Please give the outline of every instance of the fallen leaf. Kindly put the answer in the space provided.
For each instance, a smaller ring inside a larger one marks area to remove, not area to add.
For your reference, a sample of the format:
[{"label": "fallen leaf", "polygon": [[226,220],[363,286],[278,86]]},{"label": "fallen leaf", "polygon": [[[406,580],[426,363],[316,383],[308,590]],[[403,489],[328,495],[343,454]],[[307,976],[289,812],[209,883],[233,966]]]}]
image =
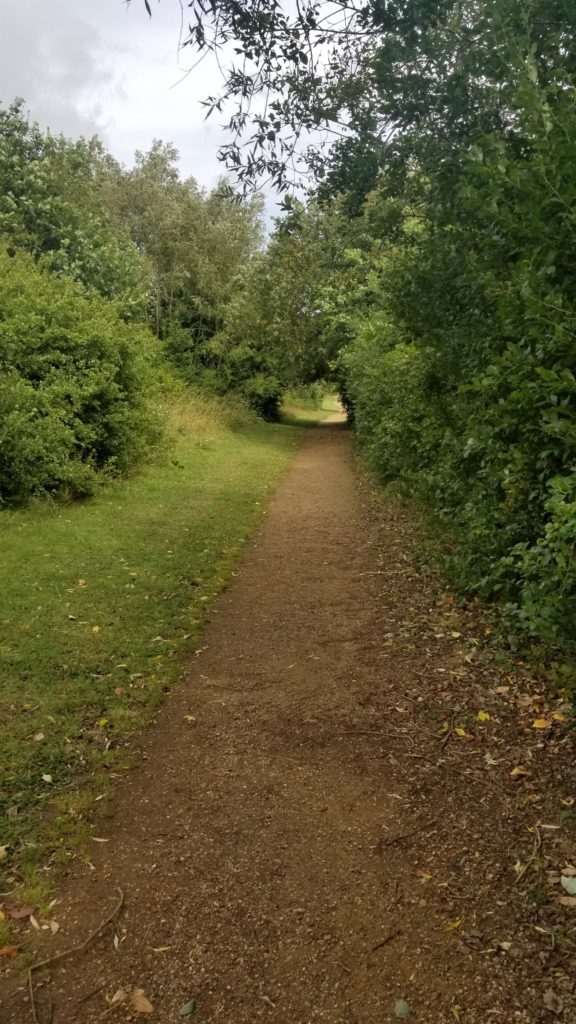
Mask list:
[{"label": "fallen leaf", "polygon": [[91,630],[93,634],[96,634],[100,632],[100,628],[102,628],[98,625],[93,625]]},{"label": "fallen leaf", "polygon": [[462,919],[458,919],[448,923],[446,926],[445,930],[448,932],[455,930],[462,925]]},{"label": "fallen leaf", "polygon": [[30,917],[34,914],[35,909],[33,906],[25,906],[10,908],[9,913],[12,918],[16,920],[21,920]]},{"label": "fallen leaf", "polygon": [[40,925],[36,918],[35,918],[33,914],[31,914],[29,918],[29,922],[36,930],[40,930]]},{"label": "fallen leaf", "polygon": [[479,710],[477,716],[478,721],[484,722],[485,721],[489,721],[491,717],[489,713],[488,712],[483,710]]},{"label": "fallen leaf", "polygon": [[182,1018],[190,1016],[195,1012],[196,1008],[196,1004],[195,1000],[191,1000],[180,1008],[179,1015]]},{"label": "fallen leaf", "polygon": [[124,691],[123,687],[116,687],[114,691],[115,695],[117,696],[121,696],[124,692]]},{"label": "fallen leaf", "polygon": [[560,882],[563,889],[567,892],[569,896],[576,896],[576,877],[572,876],[568,876],[562,875]]},{"label": "fallen leaf", "polygon": [[403,999],[401,999],[396,1001],[394,1009],[394,1013],[396,1017],[401,1018],[407,1018],[410,1014],[410,1005]]},{"label": "fallen leaf", "polygon": [[432,878],[432,874],[422,869],[417,869],[416,874],[423,882],[427,882]]},{"label": "fallen leaf", "polygon": [[153,1006],[144,993],[143,989],[134,989],[131,996],[132,1005],[136,1012],[148,1014],[153,1013]]},{"label": "fallen leaf", "polygon": [[0,948],[0,957],[14,957],[18,955],[18,948],[12,945],[7,945]]},{"label": "fallen leaf", "polygon": [[522,776],[526,776],[530,774],[530,772],[522,766],[515,766],[510,773],[511,777],[516,778]]},{"label": "fallen leaf", "polygon": [[91,837],[92,841],[99,843],[106,843],[110,841],[110,839],[108,838],[102,838],[93,836]]},{"label": "fallen leaf", "polygon": [[41,742],[44,738],[44,733],[42,732],[38,732],[33,736],[33,740],[36,742]]},{"label": "fallen leaf", "polygon": [[0,909],[0,923],[4,921],[6,916],[3,910]]},{"label": "fallen leaf", "polygon": [[99,728],[103,728],[108,722],[109,720],[106,718],[100,718],[97,723]]},{"label": "fallen leaf", "polygon": [[466,730],[460,727],[456,727],[454,730],[455,734],[460,737],[466,737]]},{"label": "fallen leaf", "polygon": [[42,779],[45,783],[49,784],[52,784],[53,780],[52,776],[49,774],[44,774],[42,775]]},{"label": "fallen leaf", "polygon": [[559,898],[559,903],[563,906],[571,908],[576,908],[576,897],[572,896],[568,896]]},{"label": "fallen leaf", "polygon": [[111,1006],[117,1005],[121,1003],[125,1002],[128,997],[127,992],[120,987],[108,1001]]},{"label": "fallen leaf", "polygon": [[152,947],[152,950],[157,953],[160,953],[168,951],[173,947],[167,946],[162,946],[160,947]]},{"label": "fallen leaf", "polygon": [[566,716],[560,712],[553,712],[551,716],[552,719],[557,722],[565,722],[566,720]]},{"label": "fallen leaf", "polygon": [[537,729],[546,729],[550,728],[551,723],[548,719],[544,718],[536,718],[532,724],[532,728]]},{"label": "fallen leaf", "polygon": [[552,988],[548,988],[543,995],[543,1002],[545,1007],[556,1015],[559,1015],[563,1013],[564,1005],[562,1000]]},{"label": "fallen leaf", "polygon": [[194,723],[196,720],[195,716],[193,715],[185,715],[185,720],[190,723]]},{"label": "fallen leaf", "polygon": [[8,855],[8,845],[2,845],[4,846],[0,846],[0,862],[1,862],[7,859]]},{"label": "fallen leaf", "polygon": [[56,934],[60,929],[60,924],[56,920],[53,920],[49,921],[49,927],[52,934]]}]

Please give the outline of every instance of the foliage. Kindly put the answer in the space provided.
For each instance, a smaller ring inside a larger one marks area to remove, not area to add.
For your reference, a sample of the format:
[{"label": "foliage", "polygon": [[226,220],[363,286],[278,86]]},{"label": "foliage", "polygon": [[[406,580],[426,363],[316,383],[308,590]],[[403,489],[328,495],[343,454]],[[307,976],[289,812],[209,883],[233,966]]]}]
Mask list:
[{"label": "foliage", "polygon": [[[534,638],[574,652],[576,591],[572,538],[576,533],[574,478],[576,459],[576,307],[574,250],[576,187],[576,20],[574,9],[556,0],[495,0],[338,4],[304,3],[288,11],[272,0],[259,4],[215,3],[195,6],[190,41],[200,50],[236,39],[249,58],[242,72],[225,76],[222,96],[238,101],[226,154],[246,183],[265,169],[284,187],[293,155],[291,140],[311,129],[341,127],[342,135],[330,148],[319,131],[305,157],[319,185],[306,209],[290,203],[260,263],[260,276],[247,291],[252,319],[245,314],[243,336],[275,360],[286,380],[314,380],[335,358],[343,392],[369,459],[384,479],[394,479],[429,503],[447,531],[447,567],[462,588],[500,601],[513,623]],[[262,91],[275,99],[263,119],[254,114],[249,146],[241,155],[243,132],[250,134],[246,102]]]},{"label": "foliage", "polygon": [[147,397],[152,383],[151,367],[154,357],[153,340],[144,328],[124,323],[113,304],[38,266],[30,255],[22,253],[11,256],[6,251],[0,252],[0,495],[4,501],[22,501],[42,492],[81,496],[93,492],[99,473],[122,473],[135,464],[159,436],[159,427]]},{"label": "foliage", "polygon": [[103,183],[108,175],[121,173],[97,139],[72,141],[43,132],[24,115],[23,101],[15,101],[9,108],[0,110],[0,235],[13,246],[45,258],[45,263],[58,273],[75,279],[104,296],[121,301],[123,316],[133,318],[143,312],[146,289],[142,266],[136,249],[126,234],[114,225],[103,206]]}]

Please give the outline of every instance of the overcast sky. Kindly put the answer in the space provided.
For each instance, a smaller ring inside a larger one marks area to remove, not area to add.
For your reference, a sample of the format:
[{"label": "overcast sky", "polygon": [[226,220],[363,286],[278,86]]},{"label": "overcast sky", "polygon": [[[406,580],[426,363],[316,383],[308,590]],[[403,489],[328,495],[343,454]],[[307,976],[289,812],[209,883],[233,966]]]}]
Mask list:
[{"label": "overcast sky", "polygon": [[142,0],[132,0],[129,7],[121,0],[0,0],[0,102],[5,104],[22,95],[33,118],[53,130],[71,136],[99,134],[113,154],[124,163],[130,164],[135,149],[147,149],[154,138],[175,143],[180,152],[183,174],[193,174],[202,186],[212,186],[222,172],[216,153],[225,136],[215,120],[206,123],[198,101],[217,88],[219,74],[215,64],[205,61],[200,72],[176,85],[186,67],[187,53],[177,54],[181,15],[178,0],[150,0],[154,16],[149,20]]}]

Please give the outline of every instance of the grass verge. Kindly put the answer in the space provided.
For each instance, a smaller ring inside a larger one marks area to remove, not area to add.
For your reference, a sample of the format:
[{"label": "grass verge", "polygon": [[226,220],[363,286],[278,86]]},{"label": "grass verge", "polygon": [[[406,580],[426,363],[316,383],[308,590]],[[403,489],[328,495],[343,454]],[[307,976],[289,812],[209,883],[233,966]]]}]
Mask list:
[{"label": "grass verge", "polygon": [[243,545],[293,454],[299,432],[287,426],[256,423],[238,410],[224,412],[218,401],[186,401],[182,396],[169,412],[174,444],[135,478],[105,487],[96,499],[63,507],[44,503],[25,510],[0,514],[0,542],[3,553],[0,568],[0,747],[0,892],[17,889],[19,899],[41,906],[49,890],[47,866],[68,859],[89,835],[98,798],[110,789],[113,777],[128,766],[130,737],[147,722],[178,675],[183,656],[195,649],[209,603],[226,582]]}]

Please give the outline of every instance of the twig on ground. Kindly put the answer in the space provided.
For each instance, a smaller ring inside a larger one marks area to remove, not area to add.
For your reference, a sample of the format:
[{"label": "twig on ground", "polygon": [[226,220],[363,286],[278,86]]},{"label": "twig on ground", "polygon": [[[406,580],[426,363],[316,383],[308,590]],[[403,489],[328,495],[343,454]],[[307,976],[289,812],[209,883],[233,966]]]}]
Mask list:
[{"label": "twig on ground", "polygon": [[444,749],[454,732],[455,721],[458,709],[455,709],[452,715],[449,727],[446,734],[443,739],[440,745],[440,749]]},{"label": "twig on ground", "polygon": [[[120,911],[124,903],[124,893],[119,887],[117,890],[119,897],[117,903],[111,912],[99,926],[93,930],[81,944],[69,948],[53,956],[31,965],[28,969],[28,985],[31,1011],[34,1024],[39,1024],[36,1008],[34,995],[33,972],[49,966],[54,963],[75,954],[83,951],[105,928],[117,915]],[[50,1020],[52,1017],[52,1009],[51,1011]]]},{"label": "twig on ground", "polygon": [[377,738],[382,738],[386,736],[386,733],[372,730],[368,731],[355,730],[351,731],[344,731],[336,733],[335,735],[344,736],[371,736]]},{"label": "twig on ground", "polygon": [[38,1018],[37,1016],[35,1003],[32,973],[32,969],[28,967],[28,986],[30,1005],[33,1020],[34,1024],[39,1024]]},{"label": "twig on ground", "polygon": [[410,837],[435,825],[438,819],[433,819],[407,832],[392,837],[380,839],[380,846],[390,846],[402,840]]},{"label": "twig on ground", "polygon": [[387,945],[391,941],[401,933],[401,929],[396,929],[375,945],[371,949],[371,953],[373,953]]},{"label": "twig on ground", "polygon": [[538,823],[534,827],[537,837],[535,845],[531,855],[526,863],[519,872],[516,879],[516,885],[523,878],[527,871],[538,855],[541,850],[543,839],[538,827]]},{"label": "twig on ground", "polygon": [[77,1005],[81,1005],[89,1001],[96,995],[105,987],[105,983],[101,983],[98,987],[91,991],[86,995],[79,999]]}]

